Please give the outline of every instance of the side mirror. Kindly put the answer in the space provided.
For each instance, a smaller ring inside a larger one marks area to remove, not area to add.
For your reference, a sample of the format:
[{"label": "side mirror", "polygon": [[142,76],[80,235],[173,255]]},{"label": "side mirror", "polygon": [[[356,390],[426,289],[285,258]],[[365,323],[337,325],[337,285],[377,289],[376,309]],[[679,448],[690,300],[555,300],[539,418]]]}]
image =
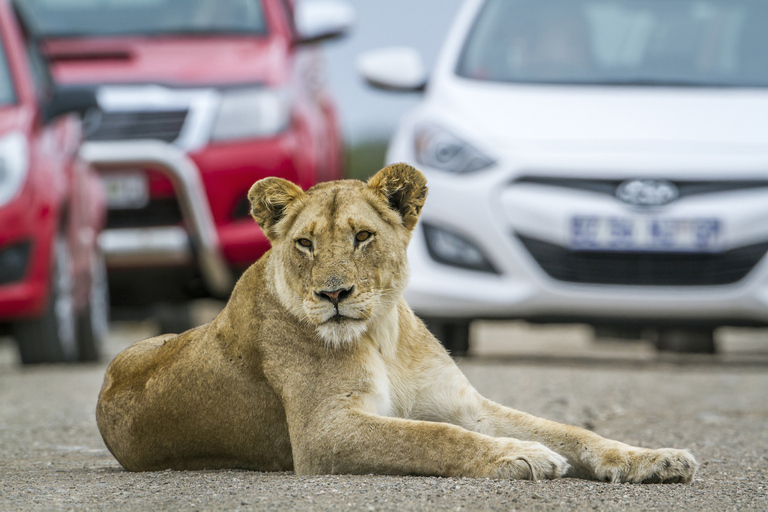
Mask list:
[{"label": "side mirror", "polygon": [[409,47],[390,47],[368,51],[358,56],[357,65],[358,73],[373,87],[386,90],[397,91],[424,91],[427,81],[427,75],[420,53],[414,49]]},{"label": "side mirror", "polygon": [[98,104],[95,91],[91,88],[83,87],[55,87],[50,98],[42,107],[45,123],[61,115],[69,113],[76,113],[83,117],[88,110],[94,108],[98,108]]},{"label": "side mirror", "polygon": [[295,17],[295,24],[298,37],[297,44],[308,44],[337,38],[345,34],[353,24],[355,16],[354,9],[343,0],[301,0],[296,4]]}]

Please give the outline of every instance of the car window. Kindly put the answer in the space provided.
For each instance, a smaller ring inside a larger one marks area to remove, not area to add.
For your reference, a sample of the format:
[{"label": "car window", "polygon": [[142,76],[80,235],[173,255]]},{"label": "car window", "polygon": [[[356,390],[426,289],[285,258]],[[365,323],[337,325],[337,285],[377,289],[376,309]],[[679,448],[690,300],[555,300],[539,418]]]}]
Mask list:
[{"label": "car window", "polygon": [[457,69],[460,76],[481,80],[516,82],[589,84],[738,86],[768,87],[768,0],[488,0],[482,9],[465,44]]},{"label": "car window", "polygon": [[263,34],[267,32],[261,0],[24,0],[20,5],[32,22],[37,33],[45,37],[65,37],[118,35],[215,34]]},{"label": "car window", "polygon": [[12,104],[16,102],[15,92],[5,53],[5,49],[2,44],[2,40],[0,38],[0,105],[5,105]]}]

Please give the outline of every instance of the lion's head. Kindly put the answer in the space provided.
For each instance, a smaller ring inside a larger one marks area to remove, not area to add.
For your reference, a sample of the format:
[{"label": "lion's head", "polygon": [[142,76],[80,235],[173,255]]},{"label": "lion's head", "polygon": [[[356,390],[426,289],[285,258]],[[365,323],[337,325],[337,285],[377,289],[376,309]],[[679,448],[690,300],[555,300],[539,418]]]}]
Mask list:
[{"label": "lion's head", "polygon": [[399,299],[407,283],[408,273],[406,249],[427,194],[426,180],[419,171],[405,164],[394,164],[380,171],[366,183],[350,180],[322,183],[305,192],[291,182],[278,178],[266,178],[255,183],[248,193],[253,216],[272,244],[269,268],[275,292],[284,306],[301,321],[311,324],[328,344],[337,347],[354,342],[364,334],[373,320],[391,310]]}]

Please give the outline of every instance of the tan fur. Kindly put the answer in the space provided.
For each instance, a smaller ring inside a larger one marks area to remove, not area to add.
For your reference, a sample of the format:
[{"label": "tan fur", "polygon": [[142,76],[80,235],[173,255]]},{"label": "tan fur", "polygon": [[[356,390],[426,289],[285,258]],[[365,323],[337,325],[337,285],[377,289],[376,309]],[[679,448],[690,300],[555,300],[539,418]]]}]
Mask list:
[{"label": "tan fur", "polygon": [[637,448],[603,438],[591,432],[541,419],[493,403],[477,393],[441,346],[401,298],[407,279],[406,249],[427,193],[423,174],[402,163],[380,171],[370,182],[343,181],[319,185],[306,192],[286,181],[272,177],[255,183],[249,194],[253,215],[274,247],[242,275],[223,311],[210,323],[178,335],[164,335],[136,343],[118,355],[107,370],[97,409],[97,422],[107,447],[128,470],[243,468],[258,470],[293,470],[300,474],[349,473],[407,474],[528,479],[561,477],[566,474],[616,482],[691,482],[698,464],[686,450]]}]

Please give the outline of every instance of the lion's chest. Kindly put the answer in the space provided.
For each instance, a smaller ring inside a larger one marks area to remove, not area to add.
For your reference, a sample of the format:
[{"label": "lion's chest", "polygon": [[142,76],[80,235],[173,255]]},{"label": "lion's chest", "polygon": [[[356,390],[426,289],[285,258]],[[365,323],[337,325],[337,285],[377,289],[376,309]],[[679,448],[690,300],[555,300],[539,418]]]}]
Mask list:
[{"label": "lion's chest", "polygon": [[368,391],[365,398],[366,409],[371,412],[383,416],[393,416],[392,388],[390,380],[384,360],[378,353],[371,353],[366,362],[366,373],[367,387]]}]

